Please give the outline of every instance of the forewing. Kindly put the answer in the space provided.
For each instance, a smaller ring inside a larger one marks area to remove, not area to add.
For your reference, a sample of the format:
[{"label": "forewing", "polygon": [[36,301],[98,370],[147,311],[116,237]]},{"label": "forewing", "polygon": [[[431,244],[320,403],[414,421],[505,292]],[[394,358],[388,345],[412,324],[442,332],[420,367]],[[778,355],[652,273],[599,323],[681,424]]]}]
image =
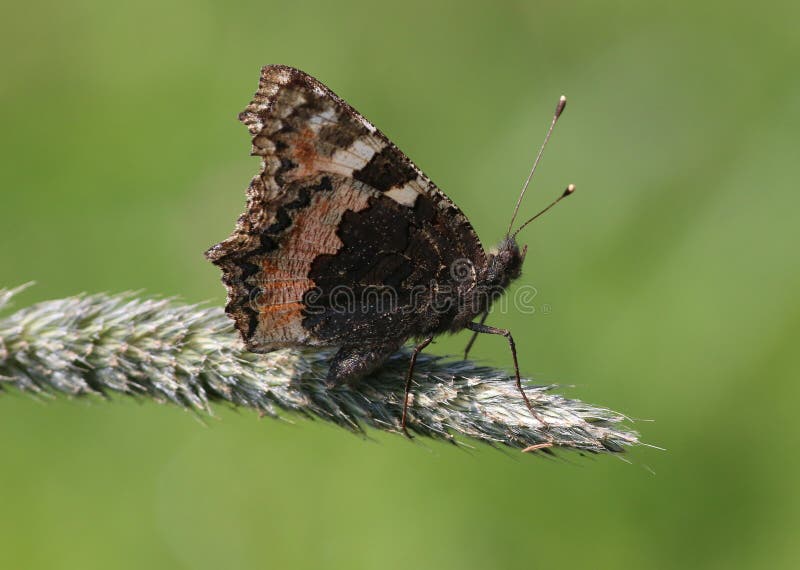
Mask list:
[{"label": "forewing", "polygon": [[407,318],[401,323],[399,314],[379,320],[384,325],[373,326],[375,319],[368,307],[355,312],[335,311],[333,292],[351,290],[353,295],[373,286],[389,287],[403,298],[415,287],[434,279],[445,279],[454,261],[468,258],[476,267],[486,262],[482,246],[465,216],[399,149],[357,112],[318,81],[298,70],[284,66],[265,66],[255,98],[239,116],[252,135],[252,154],[262,156],[261,172],[251,181],[247,194],[247,207],[231,236],[207,251],[206,257],[221,268],[228,295],[226,308],[250,350],[264,351],[283,346],[341,344],[367,333],[373,337],[398,332],[399,325],[409,328]]}]

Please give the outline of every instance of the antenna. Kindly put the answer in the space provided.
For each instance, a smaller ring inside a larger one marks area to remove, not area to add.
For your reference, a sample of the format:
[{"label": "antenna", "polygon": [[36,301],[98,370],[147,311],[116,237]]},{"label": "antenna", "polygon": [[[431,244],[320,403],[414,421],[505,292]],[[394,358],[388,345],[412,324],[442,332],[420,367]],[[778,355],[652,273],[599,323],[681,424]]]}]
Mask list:
[{"label": "antenna", "polygon": [[536,219],[541,216],[552,208],[563,199],[567,197],[573,193],[576,188],[574,184],[569,184],[562,194],[555,200],[545,208],[534,216],[525,222],[515,231],[511,237],[515,238],[520,231],[525,227]]},{"label": "antenna", "polygon": [[549,140],[558,119],[564,110],[567,102],[566,98],[563,94],[559,100],[552,120],[543,142],[539,150],[530,172],[524,184],[516,204],[506,236],[510,235],[515,220],[524,195],[541,158],[544,150]]}]

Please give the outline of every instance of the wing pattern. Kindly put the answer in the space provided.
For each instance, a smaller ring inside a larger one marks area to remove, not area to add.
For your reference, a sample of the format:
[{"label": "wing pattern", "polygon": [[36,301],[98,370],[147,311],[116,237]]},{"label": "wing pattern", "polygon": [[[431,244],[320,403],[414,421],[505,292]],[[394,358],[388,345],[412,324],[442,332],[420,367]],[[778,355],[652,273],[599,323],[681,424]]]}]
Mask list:
[{"label": "wing pattern", "polygon": [[[221,268],[228,293],[226,312],[233,318],[249,350],[261,352],[285,346],[349,344],[353,339],[376,340],[389,333],[406,338],[424,333],[447,318],[447,311],[418,318],[409,317],[407,311],[380,309],[370,291],[388,289],[395,295],[395,304],[404,305],[415,292],[453,281],[452,266],[460,260],[470,260],[472,278],[485,266],[486,256],[478,238],[465,216],[396,146],[354,109],[312,77],[288,66],[264,66],[255,98],[239,116],[252,135],[252,154],[262,156],[261,172],[253,178],[247,192],[247,207],[230,237],[206,251],[206,257]],[[356,305],[341,305],[340,292],[356,300]]]}]

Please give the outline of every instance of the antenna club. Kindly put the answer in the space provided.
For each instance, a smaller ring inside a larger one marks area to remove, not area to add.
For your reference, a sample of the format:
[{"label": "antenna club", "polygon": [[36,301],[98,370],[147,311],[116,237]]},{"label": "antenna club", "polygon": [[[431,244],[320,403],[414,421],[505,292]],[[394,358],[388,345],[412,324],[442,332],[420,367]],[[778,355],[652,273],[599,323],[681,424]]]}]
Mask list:
[{"label": "antenna club", "polygon": [[564,110],[566,106],[567,101],[566,96],[562,95],[560,98],[556,108],[555,115],[556,120],[561,115]]},{"label": "antenna club", "polygon": [[575,192],[576,188],[577,187],[573,184],[569,184],[566,188],[562,196],[562,197],[566,197],[570,195]]}]

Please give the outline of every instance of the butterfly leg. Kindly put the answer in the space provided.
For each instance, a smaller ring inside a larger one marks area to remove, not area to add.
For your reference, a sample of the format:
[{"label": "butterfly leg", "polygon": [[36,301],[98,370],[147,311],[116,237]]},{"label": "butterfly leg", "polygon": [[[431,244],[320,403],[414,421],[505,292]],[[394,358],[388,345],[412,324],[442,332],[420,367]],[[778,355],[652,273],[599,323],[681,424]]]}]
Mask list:
[{"label": "butterfly leg", "polygon": [[407,437],[411,438],[411,436],[407,430],[406,423],[409,397],[413,375],[413,371],[415,366],[418,354],[433,341],[433,336],[429,336],[419,344],[415,348],[411,356],[410,362],[405,385],[403,407],[401,421],[401,428]]},{"label": "butterfly leg", "polygon": [[536,420],[543,424],[546,428],[547,424],[541,416],[534,409],[522,387],[516,351],[516,346],[510,331],[485,325],[481,323],[472,322],[467,324],[467,328],[476,333],[494,334],[505,337],[508,341],[511,350],[515,372],[516,385],[518,390],[522,396],[527,407]]},{"label": "butterfly leg", "polygon": [[[480,332],[474,331],[473,332],[469,341],[465,348],[464,355],[464,360],[468,360],[468,355],[479,333]],[[483,313],[480,321],[480,325],[484,325],[485,322],[488,316],[488,311]]]}]

